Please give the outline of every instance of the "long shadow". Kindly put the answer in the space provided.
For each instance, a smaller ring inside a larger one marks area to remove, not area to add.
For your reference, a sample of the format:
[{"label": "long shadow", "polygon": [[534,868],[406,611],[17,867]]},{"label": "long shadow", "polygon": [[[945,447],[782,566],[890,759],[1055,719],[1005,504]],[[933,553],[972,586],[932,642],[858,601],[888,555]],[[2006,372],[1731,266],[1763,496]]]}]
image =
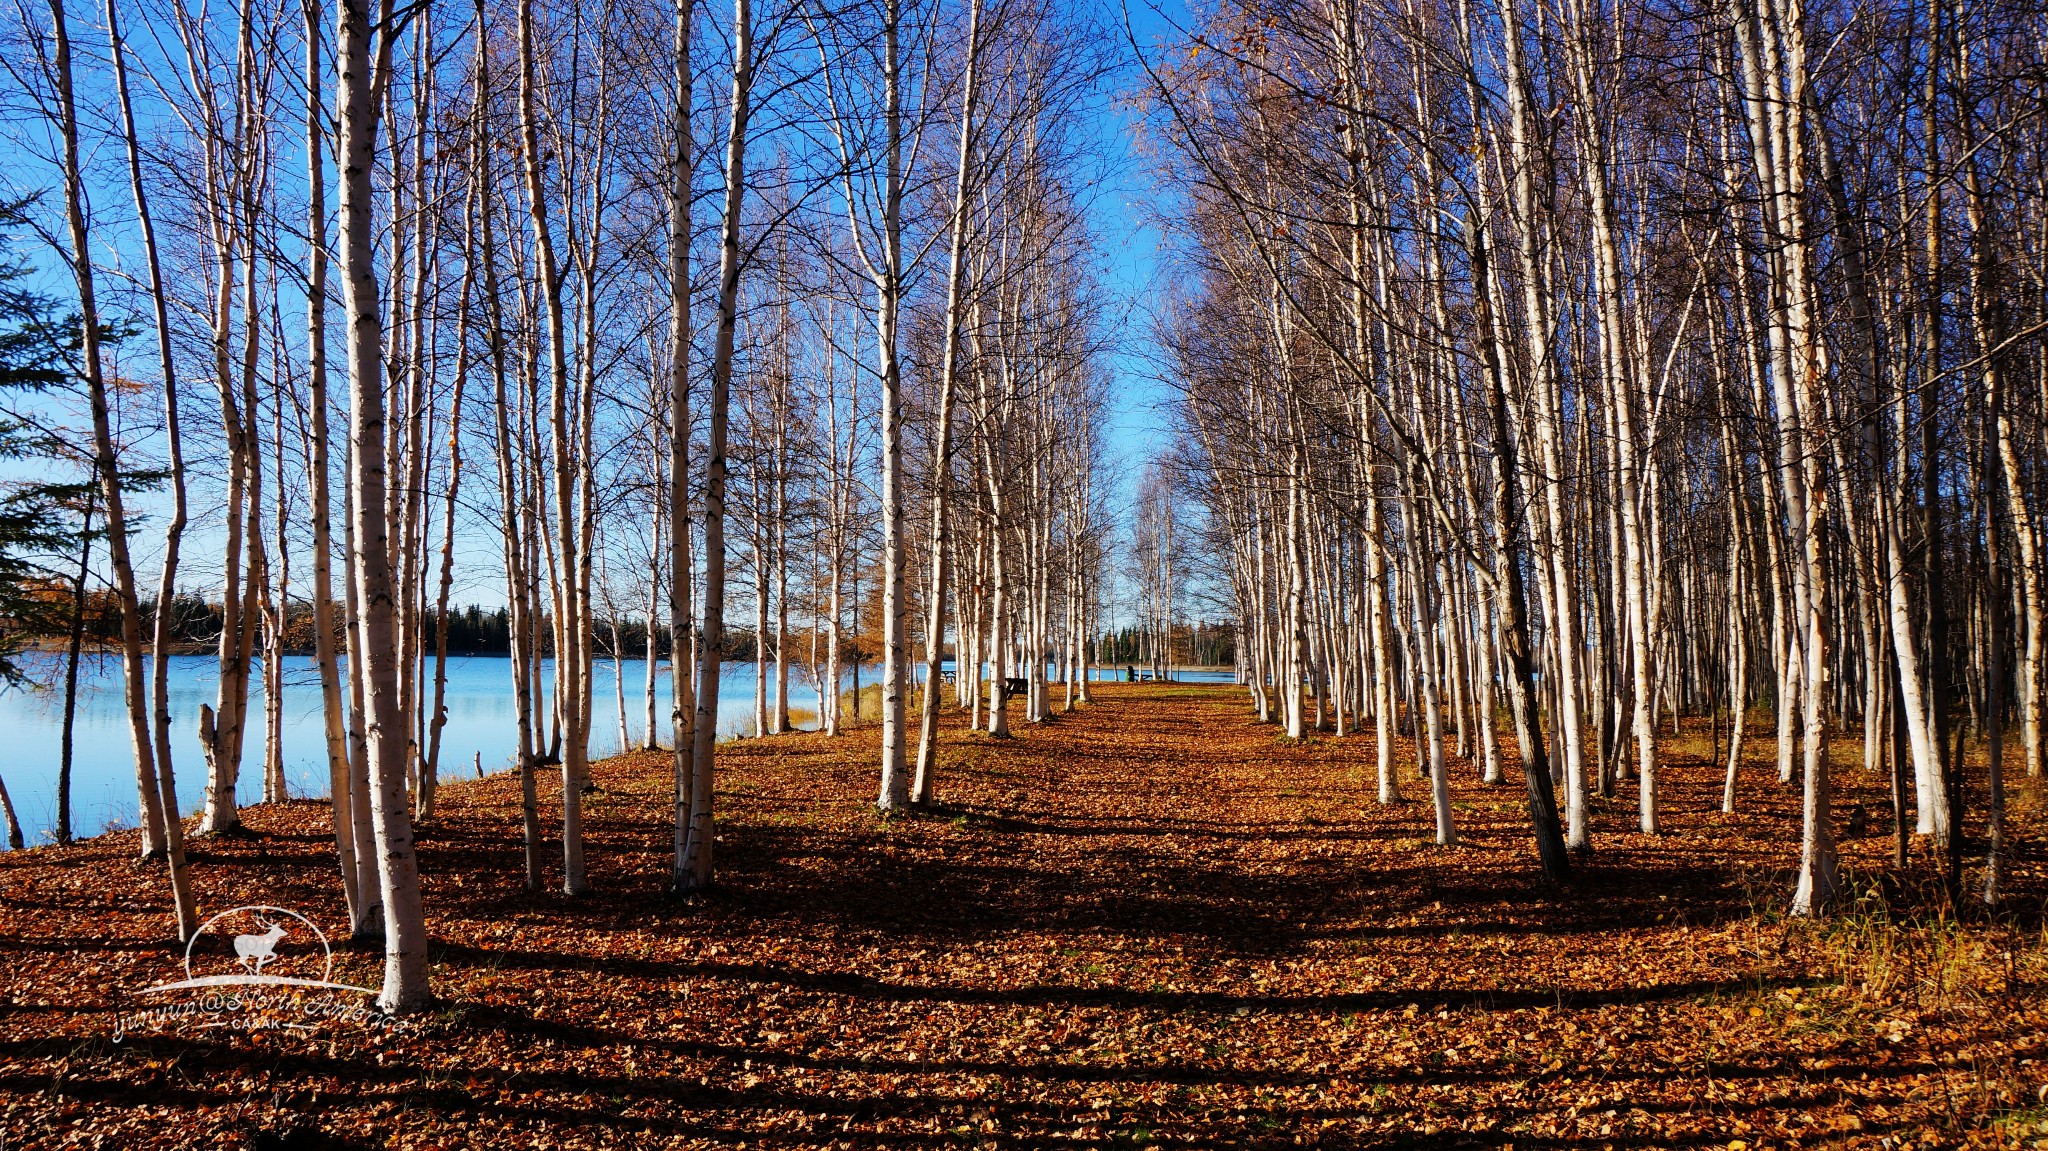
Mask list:
[{"label": "long shadow", "polygon": [[[470,1068],[460,1076],[420,1081],[416,1067],[314,1052],[279,1052],[264,1068],[271,1077],[343,1083],[338,1102],[375,1103],[402,1089],[405,1107],[454,1122],[472,1118],[545,1124],[570,1130],[730,1139],[741,1133],[764,1145],[815,1141],[811,1122],[940,1122],[942,1132],[862,1131],[860,1146],[955,1146],[942,1124],[968,1116],[988,1117],[999,1129],[975,1141],[1006,1146],[1100,1146],[1101,1137],[1066,1130],[1074,1121],[1074,1104],[1032,1095],[1021,1099],[972,1087],[983,1079],[1092,1084],[1135,1081],[1170,1087],[1228,1085],[1294,1086],[1324,1078],[1175,1064],[1104,1068],[1018,1062],[849,1060],[717,1043],[641,1039],[608,1031],[535,1019],[520,1013],[477,1012],[467,1021],[528,1043],[543,1042],[667,1057],[685,1067],[695,1058],[784,1072],[877,1075],[936,1072],[973,1078],[914,1096],[853,1094],[750,1076],[732,1083],[681,1072],[620,1074],[606,1069],[550,1070]],[[1294,1133],[1367,1118],[1375,1105],[1290,1104],[1282,1111],[1195,1115],[1158,1102],[1124,1103],[1098,1125],[1143,1126],[1159,1146],[1259,1145],[1258,1130],[1241,1130],[1243,1124],[1284,1114],[1274,1138],[1291,1142]],[[141,1041],[137,1053],[186,1070],[181,1078],[151,1084],[154,1102],[218,1112],[238,1094],[226,1081],[204,1079],[206,1066],[242,1067],[247,1054],[223,1043],[154,1038]],[[1497,1132],[1548,1102],[1540,1087],[1548,1079],[1507,1068],[1426,1068],[1405,1066],[1376,1070],[1371,1080],[1385,1088],[1461,1086],[1484,1090],[1509,1079],[1539,1089],[1493,1107]],[[1494,1146],[1477,1133],[1447,1132],[1435,1141],[1360,1135],[1320,1141],[1323,1146]],[[1671,1146],[1648,1135],[1516,1139],[1518,1146]],[[118,1103],[131,1087],[84,1079],[66,1083],[66,1095],[91,1103]],[[1713,1069],[1722,1079],[1777,1077],[1788,1068],[1730,1064]],[[325,1136],[297,1128],[285,1146],[353,1147],[345,1136]],[[1714,1103],[1717,1115],[1753,1115],[1777,1108],[1768,1100]],[[760,1124],[795,1113],[805,1117],[806,1131],[776,1132]],[[42,1081],[0,1074],[0,1091],[33,1091]],[[1809,1083],[1828,1082],[1839,1069],[1794,1075]],[[1884,1135],[1900,1125],[1880,1121],[1865,1131]],[[1651,1103],[1640,1110],[1678,1113],[1679,1106]],[[245,1129],[252,1146],[263,1146],[258,1129]],[[1642,1078],[1648,1070],[1609,1078]]]},{"label": "long shadow", "polygon": [[[990,813],[971,800],[932,814],[967,819],[970,836],[936,843],[911,840],[902,851],[876,852],[882,829],[847,831],[746,822],[721,828],[722,886],[708,904],[713,915],[784,920],[813,927],[883,930],[904,944],[981,939],[1022,930],[1202,938],[1217,953],[1270,957],[1319,941],[1421,938],[1443,935],[1559,936],[1654,924],[1675,905],[1656,900],[1645,878],[1666,876],[1666,867],[1586,866],[1566,899],[1522,875],[1479,876],[1444,868],[1427,852],[1387,861],[1342,855],[1300,856],[1254,871],[1237,860],[1238,847],[1264,841],[1341,845],[1390,835],[1385,829],[1318,826],[1251,830],[1238,823],[1167,815],[1143,819],[1095,814],[1032,818]],[[435,893],[463,916],[492,917],[540,907],[573,919],[609,916],[626,900],[645,899],[646,878],[628,875],[626,888],[608,884],[596,895],[566,902],[506,885]],[[516,874],[519,848],[477,828],[422,845],[434,870]],[[1686,922],[1702,926],[1748,913],[1731,876],[1687,872]],[[608,858],[658,856],[648,820],[621,811],[596,834],[616,842]],[[1030,839],[1101,838],[1080,868],[1070,852],[1034,853]],[[1359,921],[1367,908],[1377,915],[1405,914],[1406,923]],[[1433,901],[1448,909],[1438,915],[1414,914]]]},{"label": "long shadow", "polygon": [[[563,1070],[469,1068],[457,1083],[450,1077],[420,1082],[414,1067],[320,1053],[286,1051],[265,1062],[271,1076],[343,1082],[342,1098],[374,1101],[393,1089],[404,1089],[406,1106],[453,1118],[490,1116],[612,1131],[688,1133],[711,1136],[747,1131],[754,1117],[790,1114],[852,1121],[949,1119],[972,1113],[993,1117],[1016,1138],[1037,1146],[1059,1146],[1073,1106],[1055,1099],[994,1097],[965,1083],[917,1095],[862,1096],[748,1077],[734,1084],[681,1073],[618,1073],[602,1068]],[[1176,1087],[1247,1082],[1283,1087],[1315,1080],[1173,1065],[1110,1069],[999,1062],[861,1062],[689,1041],[641,1040],[607,1031],[535,1020],[515,1013],[471,1020],[523,1040],[662,1055],[681,1060],[708,1058],[730,1068],[737,1060],[789,1072],[896,1074],[918,1071],[1023,1080],[1093,1083],[1134,1080]],[[241,1066],[246,1054],[226,1044],[152,1038],[137,1053],[188,1069],[180,1080],[152,1084],[157,1101],[216,1109],[237,1096],[231,1085],[190,1075],[209,1066]],[[1375,1072],[1373,1081],[1392,1087],[1463,1085],[1480,1089],[1512,1077],[1527,1084],[1528,1077],[1507,1069],[1427,1069],[1405,1066]],[[1224,1134],[1217,1123],[1145,1103],[1124,1105],[1120,1119],[1175,1126],[1205,1146]],[[1365,1116],[1365,1107],[1306,1104],[1286,1107],[1287,1120],[1310,1128]],[[121,1088],[88,1079],[68,1082],[65,1094],[86,1101],[117,1102]],[[945,1145],[925,1134],[862,1132],[861,1145]],[[620,1114],[627,1100],[682,1109],[690,1116]],[[1542,1096],[1498,1107],[1502,1125],[1532,1110]],[[1778,1068],[1717,1067],[1719,1078],[1777,1074]],[[37,1081],[0,1074],[0,1091],[34,1089]],[[1727,1113],[1755,1113],[1768,1107],[1761,1101],[1718,1105]],[[1657,1142],[1605,1139],[1609,1145],[1657,1146]],[[1464,1145],[1473,1136],[1452,1132],[1446,1146]],[[1544,1146],[1579,1146],[1577,1139],[1537,1141]]]},{"label": "long shadow", "polygon": [[780,964],[584,956],[444,943],[435,946],[436,957],[478,966],[545,971],[580,971],[665,980],[712,979],[741,984],[762,984],[876,1002],[1024,1007],[1110,1008],[1164,1015],[1194,1012],[1233,1017],[1239,1013],[1333,1015],[1360,1012],[1399,1012],[1408,1008],[1507,1011],[1562,1007],[1580,1009],[1645,1006],[1719,995],[1826,986],[1826,979],[1784,976],[1657,983],[1595,990],[1556,988],[1410,988],[1312,995],[1247,994],[1223,991],[1182,991],[1054,984],[1006,988],[890,982],[854,972],[809,970]]}]

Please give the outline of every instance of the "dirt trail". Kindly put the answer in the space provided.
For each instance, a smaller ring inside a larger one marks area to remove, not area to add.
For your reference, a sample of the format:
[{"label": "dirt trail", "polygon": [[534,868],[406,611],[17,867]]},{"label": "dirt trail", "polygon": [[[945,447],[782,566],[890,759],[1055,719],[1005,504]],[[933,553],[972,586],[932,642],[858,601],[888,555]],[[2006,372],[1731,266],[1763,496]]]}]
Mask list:
[{"label": "dirt trail", "polygon": [[[1665,837],[1634,837],[1626,803],[1599,810],[1598,853],[1566,891],[1539,884],[1519,789],[1483,787],[1453,758],[1461,848],[1433,847],[1426,787],[1403,746],[1403,806],[1372,803],[1370,739],[1285,744],[1226,687],[1114,685],[1098,705],[1001,742],[949,728],[934,812],[885,822],[871,811],[877,732],[746,741],[721,750],[720,888],[687,907],[665,899],[667,761],[639,754],[602,763],[588,811],[593,896],[520,892],[516,784],[506,777],[446,786],[421,851],[443,1008],[398,1034],[341,1021],[302,1035],[167,1028],[111,1043],[114,995],[176,974],[178,955],[161,941],[161,877],[132,865],[133,835],[0,857],[0,953],[11,972],[0,1012],[0,1121],[8,1146],[659,1147],[1710,1146],[1875,1143],[1990,1114],[1994,1090],[2031,1093],[2047,1071],[2037,1002],[1958,999],[1938,1012],[1836,986],[1840,939],[1757,918],[1791,863],[1794,797],[1756,761],[1738,818],[1718,815],[1719,779],[1702,746],[1670,749]],[[206,910],[264,902],[299,909],[330,928],[342,920],[320,803],[250,809],[253,838],[200,842],[196,864]],[[339,951],[336,979],[375,984],[374,954]],[[2038,906],[2038,859],[2020,861],[2020,882]],[[1856,772],[1846,783],[1876,812],[1877,792]],[[2013,1139],[2016,1120],[1976,1138]]]}]

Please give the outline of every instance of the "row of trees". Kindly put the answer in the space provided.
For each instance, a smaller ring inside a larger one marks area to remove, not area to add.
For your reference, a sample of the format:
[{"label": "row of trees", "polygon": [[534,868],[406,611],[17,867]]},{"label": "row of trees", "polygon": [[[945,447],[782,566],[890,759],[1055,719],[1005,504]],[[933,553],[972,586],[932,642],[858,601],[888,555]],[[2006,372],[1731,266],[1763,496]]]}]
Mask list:
[{"label": "row of trees", "polygon": [[[2008,734],[2030,779],[2042,765],[2044,422],[2047,418],[2048,152],[2043,150],[2039,9],[1995,0],[1907,0],[1888,6],[1735,0],[1684,9],[1649,0],[1287,0],[1219,11],[1150,71],[1164,167],[1190,191],[1179,220],[1188,285],[1161,327],[1182,392],[1182,477],[1205,507],[1245,629],[1241,654],[1257,709],[1296,737],[1313,727],[1376,732],[1381,802],[1400,797],[1391,736],[1406,717],[1431,783],[1439,843],[1458,837],[1446,785],[1446,739],[1490,781],[1503,778],[1500,706],[1510,715],[1543,866],[1558,876],[1593,842],[1588,800],[1633,777],[1641,831],[1661,828],[1658,732],[1666,716],[1724,714],[1728,810],[1757,705],[1776,714],[1776,777],[1804,788],[1796,913],[1821,914],[1837,895],[1830,746],[1858,734],[1865,769],[1891,773],[1902,864],[1910,829],[1928,835],[1959,893],[1968,809],[1984,818],[1983,899],[1999,894]],[[1964,729],[1982,737],[1985,768],[1966,789]]]},{"label": "row of trees", "polygon": [[[90,15],[58,1],[19,13],[13,134],[39,156],[76,295],[78,350],[136,760],[144,853],[167,859],[180,934],[195,922],[175,786],[167,678],[178,613],[146,610],[173,597],[193,546],[214,546],[220,698],[200,716],[207,783],[201,833],[233,832],[255,653],[285,650],[304,602],[320,681],[339,872],[354,932],[385,943],[384,1006],[415,1009],[430,998],[413,821],[433,818],[450,637],[471,624],[449,608],[457,580],[486,565],[502,570],[529,887],[548,882],[539,773],[560,766],[560,888],[586,889],[580,802],[589,776],[593,660],[637,642],[647,661],[645,744],[657,743],[659,639],[668,638],[675,809],[673,888],[688,893],[712,881],[713,774],[722,646],[748,602],[761,649],[761,732],[786,731],[793,637],[823,638],[822,681],[837,685],[871,603],[883,667],[878,805],[894,810],[934,796],[939,691],[911,692],[916,644],[930,685],[949,646],[964,654],[958,702],[994,735],[1007,731],[1006,680],[1024,680],[1031,720],[1082,696],[1101,599],[1105,325],[1084,195],[1101,41],[1033,0],[736,3],[724,16],[679,5],[341,0],[334,9],[249,2],[223,18],[174,0],[113,1]],[[145,590],[133,494],[120,479],[141,460],[166,475],[155,597]],[[840,731],[839,692],[826,690],[825,730]],[[137,333],[121,344],[103,339],[116,319]],[[277,702],[277,659],[260,667]]]},{"label": "row of trees", "polygon": [[[62,536],[21,552],[24,560],[72,549],[74,561],[88,568],[85,580],[50,578],[36,562],[24,570],[23,590],[44,605],[8,615],[9,622],[19,625],[13,637],[25,642],[67,639],[75,623],[83,641],[95,647],[118,645],[120,637],[120,603],[107,588],[94,584],[90,558],[100,544],[96,531],[64,532],[67,511],[83,526],[85,505],[96,507],[97,492],[86,484],[75,496],[67,488],[39,509]],[[437,614],[425,622],[429,631],[446,626],[450,652],[503,654],[508,651],[508,610],[471,605],[449,608],[444,619]],[[168,605],[174,642],[191,647],[210,647],[222,628],[223,604],[187,590],[174,595]],[[283,615],[282,642],[287,653],[304,655],[313,651],[312,603],[295,597],[279,607]],[[640,623],[622,616],[617,624],[631,638],[641,637]],[[139,604],[146,621],[152,621],[157,608],[153,598],[146,598]]]}]

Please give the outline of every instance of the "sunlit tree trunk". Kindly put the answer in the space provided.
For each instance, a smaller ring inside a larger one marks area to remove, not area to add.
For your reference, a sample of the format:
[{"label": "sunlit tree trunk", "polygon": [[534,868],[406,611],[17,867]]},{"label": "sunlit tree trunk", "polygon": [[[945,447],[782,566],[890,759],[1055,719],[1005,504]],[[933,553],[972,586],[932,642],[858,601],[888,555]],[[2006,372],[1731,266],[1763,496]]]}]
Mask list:
[{"label": "sunlit tree trunk", "polygon": [[670,147],[666,160],[668,319],[668,410],[669,430],[667,488],[670,527],[668,552],[673,821],[671,887],[687,887],[691,873],[687,850],[694,779],[695,656],[694,567],[690,550],[692,522],[689,464],[692,425],[689,398],[689,363],[693,338],[690,259],[694,165],[692,129],[692,92],[695,80],[691,59],[694,13],[692,0],[678,0],[675,9],[672,53]]},{"label": "sunlit tree trunk", "polygon": [[398,690],[393,567],[387,512],[386,401],[373,208],[376,143],[381,96],[391,74],[390,36],[373,38],[373,28],[391,28],[391,0],[380,0],[374,14],[363,0],[340,0],[338,7],[338,150],[341,172],[340,234],[351,400],[351,572],[360,614],[349,672],[360,688],[367,714],[367,758],[384,931],[385,969],[379,1005],[390,1011],[414,1011],[429,1003],[427,940],[406,784],[409,735]]},{"label": "sunlit tree trunk", "polygon": [[754,76],[751,0],[736,0],[733,21],[734,70],[726,145],[716,322],[711,377],[704,510],[705,583],[702,622],[704,640],[697,686],[689,824],[677,886],[687,891],[709,886],[713,876],[713,759],[716,735],[726,576],[725,531],[728,415],[742,258],[740,238],[744,200],[746,147]]},{"label": "sunlit tree trunk", "polygon": [[[53,69],[62,149],[63,193],[69,258],[77,293],[81,359],[91,417],[95,476],[104,510],[109,563],[119,612],[123,694],[136,761],[138,792],[147,828],[151,801],[155,799],[172,885],[174,931],[182,941],[195,929],[195,914],[186,874],[181,825],[175,799],[159,776],[146,693],[147,683],[142,657],[141,612],[128,541],[128,520],[102,354],[103,333],[86,214],[87,190],[82,162],[68,18],[63,0],[51,0]],[[21,833],[10,803],[5,804],[11,845],[20,847]],[[158,600],[159,617],[168,610],[167,600]]]},{"label": "sunlit tree trunk", "polygon": [[[965,256],[979,75],[981,0],[970,0],[965,70],[963,77],[958,152],[949,227],[944,343],[939,366],[939,385],[934,410],[930,559],[925,627],[926,643],[925,688],[921,698],[919,744],[909,801],[923,806],[931,801],[937,754],[937,729],[941,692],[940,674],[945,644],[946,595],[951,551],[949,504],[951,487],[953,397],[960,350],[960,328],[963,317]],[[960,659],[955,660],[956,678],[963,670]]]},{"label": "sunlit tree trunk", "polygon": [[138,770],[139,818],[145,852],[160,844],[169,863],[175,927],[180,938],[186,938],[196,926],[196,914],[186,873],[182,820],[176,797],[171,738],[172,730],[169,686],[173,620],[172,604],[188,511],[187,482],[175,360],[163,269],[152,210],[143,177],[142,155],[127,68],[124,37],[115,0],[108,0],[106,18],[128,175],[145,260],[162,391],[170,505],[150,639],[153,779]]}]

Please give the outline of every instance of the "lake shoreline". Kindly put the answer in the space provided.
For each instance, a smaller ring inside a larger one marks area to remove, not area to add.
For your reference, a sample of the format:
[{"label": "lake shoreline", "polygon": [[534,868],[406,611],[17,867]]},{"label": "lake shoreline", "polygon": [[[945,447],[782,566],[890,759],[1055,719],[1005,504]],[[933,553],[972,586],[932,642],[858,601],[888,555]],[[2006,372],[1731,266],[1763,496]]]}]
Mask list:
[{"label": "lake shoreline", "polygon": [[[74,838],[134,827],[138,810],[133,752],[119,660],[96,658],[83,664],[77,700],[69,826]],[[513,768],[517,730],[507,657],[450,653],[444,703],[446,717],[439,758],[442,778],[470,778],[479,757],[488,775]],[[55,839],[63,705],[62,691],[0,691],[0,736],[9,750],[0,770],[27,843],[46,843]],[[282,726],[284,775],[289,795],[324,798],[328,789],[323,710],[316,667],[310,657],[286,655],[283,662]],[[219,662],[209,653],[171,656],[172,767],[181,810],[190,811],[201,801],[206,773],[196,737],[198,712],[218,699]],[[638,747],[647,730],[645,661],[598,659],[593,669],[591,755],[598,758]],[[751,736],[755,729],[755,664],[735,661],[722,667],[719,740]],[[262,799],[267,713],[262,674],[253,674],[243,761],[237,788],[240,805]],[[821,701],[808,664],[792,664],[789,688],[790,715],[800,729],[816,725]],[[854,687],[854,676],[870,702],[880,684],[879,667],[848,668],[838,687],[842,694]],[[656,674],[656,735],[666,736],[668,676]],[[546,715],[552,661],[543,660],[541,714]],[[1091,668],[1100,680],[1122,679],[1124,667]],[[1226,672],[1176,668],[1176,676],[1224,676]],[[621,717],[614,673],[623,666],[624,713]],[[427,675],[422,686],[431,699],[435,681]]]},{"label": "lake shoreline", "polygon": [[[74,836],[135,826],[138,809],[134,761],[120,659],[83,660],[75,710],[69,827]],[[0,735],[11,753],[0,761],[1,774],[27,842],[44,843],[56,837],[64,703],[59,689],[0,691]],[[513,766],[517,731],[507,657],[451,653],[443,702],[446,715],[439,754],[444,776],[469,776],[479,755],[488,774]],[[317,668],[309,656],[284,657],[281,721],[285,781],[292,795],[325,796],[327,786],[323,710]],[[169,657],[172,765],[181,810],[190,811],[201,801],[206,772],[197,740],[198,713],[217,700],[220,664],[210,652]],[[646,733],[645,661],[623,660],[626,740],[621,741],[614,661],[602,658],[594,666],[592,756],[606,756],[637,745]],[[268,715],[262,674],[253,674],[238,800],[245,805],[261,799]],[[727,664],[721,679],[720,733],[753,730],[754,684],[752,664]],[[806,668],[792,668],[789,702],[793,713],[818,713],[818,694]],[[657,677],[657,724],[666,723],[668,676]],[[542,715],[548,706],[551,660],[542,661]],[[422,683],[430,700],[435,686],[430,675]],[[860,670],[863,685],[871,683],[871,669]],[[841,690],[851,684],[851,668]]]}]

